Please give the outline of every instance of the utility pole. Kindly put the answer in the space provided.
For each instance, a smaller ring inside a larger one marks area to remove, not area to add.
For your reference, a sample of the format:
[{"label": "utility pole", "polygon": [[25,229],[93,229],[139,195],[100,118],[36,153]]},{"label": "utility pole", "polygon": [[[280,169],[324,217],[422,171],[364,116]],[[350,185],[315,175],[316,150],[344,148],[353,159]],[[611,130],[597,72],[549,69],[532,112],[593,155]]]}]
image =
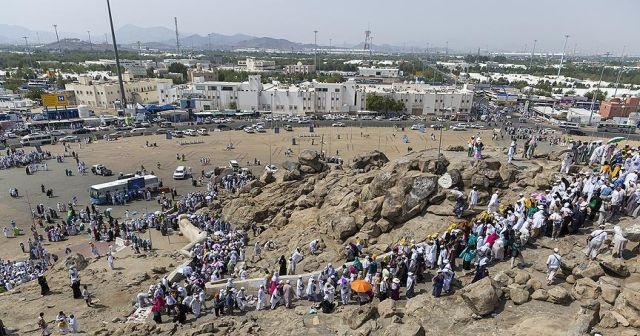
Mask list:
[{"label": "utility pole", "polygon": [[617,77],[616,80],[614,93],[612,97],[615,97],[617,94],[618,87],[621,77],[622,73],[624,69],[624,64],[625,56],[626,46],[627,45],[623,46],[623,49],[621,57],[620,66],[619,72]]},{"label": "utility pole", "polygon": [[87,30],[88,35],[88,39],[90,46],[90,48],[93,52],[93,46],[91,36],[91,34],[89,30]]},{"label": "utility pole", "polygon": [[592,99],[590,109],[590,115],[588,123],[588,125],[591,125],[593,115],[594,111],[595,102],[597,98],[597,95],[600,91],[600,87],[603,76],[606,66],[607,61],[610,54],[610,52],[605,53],[606,57],[601,71],[600,78],[598,83],[597,88],[592,97]]},{"label": "utility pole", "polygon": [[23,36],[23,38],[25,41],[26,48],[25,51],[26,52],[28,57],[29,67],[33,66],[32,65],[30,53],[29,49],[28,38],[27,36]]},{"label": "utility pole", "polygon": [[59,37],[57,29],[57,24],[55,24],[53,25],[56,36],[57,42],[59,53],[62,53],[62,51]]},{"label": "utility pole", "polygon": [[558,79],[559,78],[561,71],[563,63],[566,50],[567,43],[569,36],[570,35],[565,35],[565,39],[564,43],[563,50],[559,66],[557,74]]},{"label": "utility pole", "polygon": [[175,30],[176,40],[177,53],[180,55],[180,46],[179,37],[178,26],[177,17],[174,17]]},{"label": "utility pole", "polygon": [[121,96],[121,102],[123,113],[126,108],[126,96],[123,83],[119,57],[115,32],[114,29],[111,11],[110,4],[109,0],[107,0],[107,6],[109,18],[111,32],[114,50],[115,54],[116,66],[117,73],[119,85]]},{"label": "utility pole", "polygon": [[317,47],[317,35],[318,31],[316,30],[314,30],[314,60],[315,58],[314,64],[317,70],[318,66]]},{"label": "utility pole", "polygon": [[529,69],[531,69],[535,53],[536,43],[537,45],[537,39],[534,39],[533,47],[532,50],[530,60]]}]

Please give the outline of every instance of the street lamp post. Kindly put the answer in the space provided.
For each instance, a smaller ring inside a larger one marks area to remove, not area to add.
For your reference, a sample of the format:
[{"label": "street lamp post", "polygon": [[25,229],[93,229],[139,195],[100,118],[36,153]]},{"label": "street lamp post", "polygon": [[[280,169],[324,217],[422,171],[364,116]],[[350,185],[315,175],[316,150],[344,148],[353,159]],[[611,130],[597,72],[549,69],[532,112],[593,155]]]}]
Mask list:
[{"label": "street lamp post", "polygon": [[90,48],[93,52],[93,46],[91,36],[91,34],[89,30],[87,30],[88,35],[88,39],[90,46]]},{"label": "street lamp post", "polygon": [[534,41],[532,50],[530,60],[529,69],[531,69],[535,53],[536,43],[537,45],[537,39],[534,40]]},{"label": "street lamp post", "polygon": [[26,45],[25,52],[27,53],[29,65],[31,67],[32,62],[31,61],[31,57],[29,49],[28,38],[27,36],[23,36],[23,38],[25,41],[25,47]]},{"label": "street lamp post", "polygon": [[562,53],[560,62],[558,70],[557,77],[559,78],[561,71],[564,59],[566,48],[567,43],[569,36],[570,35],[565,35],[565,40],[563,48],[563,52]]},{"label": "street lamp post", "polygon": [[107,0],[107,6],[109,18],[111,32],[114,50],[115,54],[116,66],[117,73],[121,95],[121,100],[123,112],[127,105],[126,102],[126,97],[122,77],[122,73],[121,73],[119,56],[117,47],[117,43],[114,29],[111,11],[110,4],[109,0]]},{"label": "street lamp post", "polygon": [[316,30],[314,30],[314,61],[316,69],[318,68],[317,47],[317,35],[318,31]]},{"label": "street lamp post", "polygon": [[55,24],[53,25],[56,36],[57,42],[59,53],[62,53],[60,41],[57,29],[57,24]]},{"label": "street lamp post", "polygon": [[590,109],[590,115],[588,123],[590,126],[592,122],[593,113],[594,113],[595,102],[597,98],[597,95],[600,91],[600,87],[603,76],[606,66],[607,61],[610,54],[609,52],[605,53],[606,57],[601,71],[600,78],[598,83],[597,88],[592,97],[592,99]]}]

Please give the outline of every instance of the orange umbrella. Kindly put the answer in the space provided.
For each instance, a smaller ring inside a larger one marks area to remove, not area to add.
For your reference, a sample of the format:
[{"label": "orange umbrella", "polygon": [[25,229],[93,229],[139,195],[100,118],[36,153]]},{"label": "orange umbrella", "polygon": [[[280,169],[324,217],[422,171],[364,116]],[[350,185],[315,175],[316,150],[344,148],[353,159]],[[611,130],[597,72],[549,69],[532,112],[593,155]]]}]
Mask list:
[{"label": "orange umbrella", "polygon": [[351,289],[358,293],[365,293],[373,289],[370,283],[365,280],[356,280],[351,283]]}]

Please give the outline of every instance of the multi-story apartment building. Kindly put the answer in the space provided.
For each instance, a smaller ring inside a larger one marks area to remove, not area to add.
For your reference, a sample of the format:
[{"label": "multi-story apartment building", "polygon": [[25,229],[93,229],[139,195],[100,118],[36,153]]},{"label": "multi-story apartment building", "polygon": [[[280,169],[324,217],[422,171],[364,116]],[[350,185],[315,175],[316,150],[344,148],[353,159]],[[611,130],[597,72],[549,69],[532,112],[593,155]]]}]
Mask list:
[{"label": "multi-story apartment building", "polygon": [[436,87],[424,84],[362,85],[352,79],[342,83],[329,83],[307,82],[296,85],[284,85],[279,83],[263,84],[259,75],[251,75],[247,82],[206,82],[194,83],[188,87],[182,86],[160,85],[158,91],[160,103],[169,103],[188,98],[195,101],[195,110],[200,111],[222,110],[232,108],[248,111],[269,111],[274,113],[290,115],[303,115],[337,113],[352,113],[366,109],[367,94],[372,93],[391,96],[403,102],[405,106],[403,113],[415,115],[462,115],[470,113],[473,99],[473,91],[451,87]]},{"label": "multi-story apartment building", "polygon": [[316,69],[315,70],[315,65],[311,64],[312,65],[306,64],[302,64],[302,62],[297,62],[297,64],[287,65],[285,65],[284,70],[285,73],[290,74],[305,74],[314,73]]},{"label": "multi-story apartment building", "polygon": [[[65,89],[74,93],[77,104],[103,108],[112,107],[115,101],[119,101],[121,98],[120,89],[117,81],[95,81],[91,77],[79,76],[77,82],[65,84]],[[123,76],[125,95],[128,103],[138,103],[142,104],[157,103],[159,98],[157,90],[159,83],[171,83],[171,79],[160,79],[156,78],[150,79],[133,79],[126,74]]]}]

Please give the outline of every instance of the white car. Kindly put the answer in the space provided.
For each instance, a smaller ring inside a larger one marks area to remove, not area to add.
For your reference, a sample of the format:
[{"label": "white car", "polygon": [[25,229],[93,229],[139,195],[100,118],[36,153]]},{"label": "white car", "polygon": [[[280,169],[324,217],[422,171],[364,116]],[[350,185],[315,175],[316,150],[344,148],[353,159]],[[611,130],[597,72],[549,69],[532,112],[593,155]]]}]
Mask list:
[{"label": "white car", "polygon": [[390,121],[399,121],[403,120],[399,117],[393,117],[388,119]]},{"label": "white car", "polygon": [[173,131],[172,134],[173,137],[180,138],[184,137],[184,133],[181,131]]},{"label": "white car", "polygon": [[5,135],[7,138],[15,139],[13,138],[18,138],[18,137],[15,133],[11,132],[6,132]]},{"label": "white car", "polygon": [[255,133],[255,132],[254,128],[250,127],[246,127],[242,130],[244,130],[244,132],[251,134]]},{"label": "white car", "polygon": [[196,130],[192,129],[188,129],[184,131],[185,136],[186,135],[193,136],[197,136],[198,134],[198,132]]},{"label": "white car", "polygon": [[185,166],[178,166],[174,172],[173,175],[173,179],[178,180],[186,179],[188,174],[187,175],[187,170]]},{"label": "white car", "polygon": [[197,130],[197,133],[200,135],[208,135],[208,130],[205,128],[201,128]]},{"label": "white car", "polygon": [[259,125],[255,127],[255,131],[259,133],[266,133],[266,129],[262,126]]},{"label": "white car", "polygon": [[55,136],[61,136],[66,135],[66,132],[59,130],[53,130],[49,132],[50,135]]},{"label": "white car", "polygon": [[415,124],[413,125],[412,125],[410,129],[413,130],[420,130],[424,128],[425,128],[427,127],[423,124]]},{"label": "white car", "polygon": [[466,127],[462,126],[455,125],[451,127],[451,130],[456,131],[465,131],[466,129]]},{"label": "white car", "polygon": [[65,136],[57,140],[63,143],[71,142],[75,142],[79,141],[79,138],[77,136],[69,135],[70,136]]},{"label": "white car", "polygon": [[277,166],[276,166],[272,164],[265,166],[265,171],[273,173],[276,173],[278,170]]},{"label": "white car", "polygon": [[332,127],[345,127],[345,124],[341,122],[335,122],[337,123],[332,123]]}]

